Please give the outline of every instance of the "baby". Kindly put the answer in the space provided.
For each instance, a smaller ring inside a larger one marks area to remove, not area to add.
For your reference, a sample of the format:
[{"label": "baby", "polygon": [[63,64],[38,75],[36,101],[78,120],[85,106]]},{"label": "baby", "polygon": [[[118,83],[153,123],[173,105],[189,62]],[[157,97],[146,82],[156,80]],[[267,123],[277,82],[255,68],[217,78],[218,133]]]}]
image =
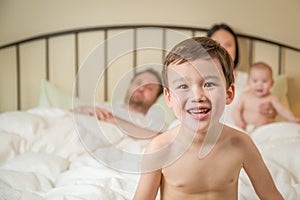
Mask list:
[{"label": "baby", "polygon": [[259,111],[259,106],[264,103],[270,103],[278,113],[288,121],[293,122],[300,123],[300,119],[295,117],[291,111],[290,111],[282,105],[278,97],[271,93],[270,90],[274,82],[272,76],[272,71],[271,67],[266,64],[262,62],[256,62],[250,69],[248,80],[248,89],[241,94],[239,99],[235,107],[233,115],[234,119],[236,125],[244,130],[251,132],[256,128],[260,126],[274,122],[275,116],[271,118],[261,114]]}]

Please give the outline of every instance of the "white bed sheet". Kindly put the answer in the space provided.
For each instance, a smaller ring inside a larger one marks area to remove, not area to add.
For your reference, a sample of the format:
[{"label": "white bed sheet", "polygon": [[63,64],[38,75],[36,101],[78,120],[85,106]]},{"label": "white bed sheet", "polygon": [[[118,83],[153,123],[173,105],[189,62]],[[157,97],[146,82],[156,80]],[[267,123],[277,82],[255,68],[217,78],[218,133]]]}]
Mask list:
[{"label": "white bed sheet", "polygon": [[[90,116],[81,116],[81,139],[77,132],[79,126],[75,126],[73,115],[69,112],[64,110],[51,108],[35,108],[30,110],[2,113],[0,119],[0,199],[99,199],[132,199],[140,175],[115,170],[94,159],[93,153],[108,147],[101,141]],[[286,199],[300,199],[300,157],[300,125],[284,122],[280,122],[258,128],[251,136],[261,152],[280,191]],[[102,122],[101,126],[108,135],[107,139],[124,151],[139,153],[143,151],[148,142],[135,140],[126,136],[115,126]],[[239,183],[239,199],[258,199],[245,173],[242,170]],[[85,141],[84,147],[81,140]]]}]

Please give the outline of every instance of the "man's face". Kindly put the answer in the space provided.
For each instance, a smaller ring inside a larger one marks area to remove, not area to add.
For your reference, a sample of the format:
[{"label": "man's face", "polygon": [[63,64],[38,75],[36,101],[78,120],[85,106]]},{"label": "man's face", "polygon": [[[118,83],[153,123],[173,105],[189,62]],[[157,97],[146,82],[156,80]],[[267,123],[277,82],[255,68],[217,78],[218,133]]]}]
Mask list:
[{"label": "man's face", "polygon": [[160,89],[160,85],[156,77],[152,74],[148,72],[147,72],[140,74],[132,81],[127,93],[126,100],[129,101],[129,104],[141,105],[146,107],[150,107],[156,102],[158,93]]}]

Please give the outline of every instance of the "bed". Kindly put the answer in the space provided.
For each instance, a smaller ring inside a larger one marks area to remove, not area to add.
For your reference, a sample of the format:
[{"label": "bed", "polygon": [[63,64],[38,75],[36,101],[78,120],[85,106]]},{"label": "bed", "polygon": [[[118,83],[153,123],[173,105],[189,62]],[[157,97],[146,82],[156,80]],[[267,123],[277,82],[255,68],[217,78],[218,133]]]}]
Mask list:
[{"label": "bed", "polygon": [[[150,25],[131,26],[96,27],[79,30],[72,30],[35,37],[2,46],[0,50],[1,62],[6,75],[1,74],[1,81],[10,87],[8,93],[7,88],[1,87],[0,142],[0,199],[132,199],[139,177],[138,171],[141,154],[150,140],[137,140],[123,134],[117,127],[107,123],[98,121],[91,116],[75,115],[68,110],[77,105],[97,105],[102,103],[119,101],[124,98],[126,83],[136,71],[150,67],[160,70],[162,60],[168,50],[179,41],[190,36],[205,35],[205,28]],[[300,199],[300,158],[300,125],[279,120],[275,123],[261,127],[250,134],[257,145],[280,191],[286,199]],[[289,95],[288,91],[296,85],[288,65],[288,51],[299,54],[300,50],[289,46],[248,35],[239,34],[241,49],[240,78],[245,79],[247,67],[260,56],[256,53],[265,48],[278,50],[275,55],[270,55],[275,61],[274,67],[276,83],[273,90],[281,99],[283,103],[291,108],[297,108],[298,97]],[[239,182],[239,199],[258,199],[245,173],[242,170]],[[162,113],[168,126],[174,123],[174,116],[164,103],[164,99],[161,96],[155,105]],[[226,124],[232,125],[229,106],[226,111]],[[241,84],[239,91],[244,88]]]}]

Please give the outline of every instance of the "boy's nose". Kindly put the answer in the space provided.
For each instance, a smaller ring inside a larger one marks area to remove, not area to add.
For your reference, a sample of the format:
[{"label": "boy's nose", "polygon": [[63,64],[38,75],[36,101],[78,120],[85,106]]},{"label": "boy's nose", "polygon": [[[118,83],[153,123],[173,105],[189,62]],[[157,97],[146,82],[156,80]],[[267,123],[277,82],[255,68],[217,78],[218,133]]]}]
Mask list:
[{"label": "boy's nose", "polygon": [[193,101],[197,102],[201,102],[205,100],[206,98],[204,93],[203,88],[199,87],[195,87],[193,90]]}]

